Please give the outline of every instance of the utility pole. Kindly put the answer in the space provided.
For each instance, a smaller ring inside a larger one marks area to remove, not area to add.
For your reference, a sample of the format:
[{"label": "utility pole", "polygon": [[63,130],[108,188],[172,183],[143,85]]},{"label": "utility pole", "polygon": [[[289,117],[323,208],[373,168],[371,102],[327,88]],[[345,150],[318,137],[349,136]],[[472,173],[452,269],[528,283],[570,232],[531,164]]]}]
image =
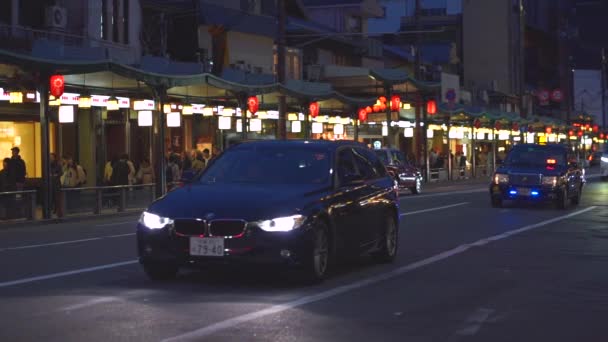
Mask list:
[{"label": "utility pole", "polygon": [[[420,72],[421,62],[421,44],[422,38],[421,33],[422,24],[420,19],[421,13],[421,0],[416,0],[415,7],[415,19],[417,34],[416,33],[415,64],[415,76],[417,80],[421,80],[422,73]],[[415,138],[416,158],[419,164],[422,164],[423,158],[422,154],[424,149],[427,148],[423,146],[423,128],[421,124],[421,114],[423,101],[418,97],[415,113],[415,123],[417,126],[415,130],[416,140]]]},{"label": "utility pole", "polygon": [[523,119],[527,117],[527,111],[525,107],[525,102],[524,98],[525,94],[525,53],[524,49],[525,29],[525,11],[523,3],[523,0],[518,0],[518,37],[519,81],[519,103],[520,115]]},{"label": "utility pole", "polygon": [[605,97],[606,89],[606,64],[607,60],[606,59],[605,48],[602,48],[601,53],[601,90],[602,112],[602,128],[606,130],[606,101]]},{"label": "utility pole", "polygon": [[[286,22],[286,13],[285,0],[277,0],[278,29],[277,44],[277,81],[283,85],[285,82],[285,62],[286,56],[285,52]],[[277,134],[278,138],[283,140],[287,138],[286,125],[286,113],[287,109],[286,98],[284,95],[280,95],[278,98],[279,109],[278,130]]]}]

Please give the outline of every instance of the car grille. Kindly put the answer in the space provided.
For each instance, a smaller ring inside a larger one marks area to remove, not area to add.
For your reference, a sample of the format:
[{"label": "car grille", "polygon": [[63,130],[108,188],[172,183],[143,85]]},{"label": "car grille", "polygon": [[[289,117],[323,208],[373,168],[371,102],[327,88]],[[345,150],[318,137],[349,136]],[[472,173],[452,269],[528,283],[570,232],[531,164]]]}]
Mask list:
[{"label": "car grille", "polygon": [[540,185],[541,183],[541,176],[538,174],[511,174],[509,177],[509,181],[511,184],[520,185]]},{"label": "car grille", "polygon": [[209,223],[209,234],[212,236],[235,236],[239,235],[243,233],[246,227],[246,222],[241,220],[214,220]]},{"label": "car grille", "polygon": [[206,231],[206,225],[205,221],[196,220],[190,219],[176,219],[174,222],[175,232],[182,235],[205,235]]}]

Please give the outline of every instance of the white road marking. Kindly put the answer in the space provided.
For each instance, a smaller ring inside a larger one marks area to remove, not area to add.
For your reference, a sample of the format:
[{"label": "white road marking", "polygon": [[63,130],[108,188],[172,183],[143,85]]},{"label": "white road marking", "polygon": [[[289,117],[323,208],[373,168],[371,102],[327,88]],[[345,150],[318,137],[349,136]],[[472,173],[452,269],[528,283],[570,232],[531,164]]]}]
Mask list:
[{"label": "white road marking", "polygon": [[480,308],[467,318],[465,322],[466,326],[460,330],[456,332],[456,335],[465,336],[471,336],[476,335],[481,328],[483,324],[487,321],[490,316],[495,310],[492,309]]},{"label": "white road marking", "polygon": [[71,244],[100,240],[112,238],[117,238],[121,237],[132,236],[136,233],[130,233],[128,234],[123,234],[104,236],[92,238],[83,239],[75,240],[63,241],[51,243],[40,244],[32,245],[18,246],[12,247],[0,248],[0,252],[15,250],[27,249],[44,247]]},{"label": "white road marking", "polygon": [[92,272],[102,270],[120,267],[134,264],[139,262],[137,260],[131,260],[127,261],[103,265],[92,267],[73,270],[62,272],[27,278],[10,281],[2,282],[0,284],[0,288],[23,284],[64,277],[74,275]]},{"label": "white road marking", "polygon": [[112,302],[120,300],[120,298],[116,297],[98,297],[100,298],[95,298],[84,302],[68,306],[60,309],[60,311],[73,311],[101,304]]},{"label": "white road marking", "polygon": [[123,222],[118,222],[110,223],[95,225],[95,227],[101,227],[116,226],[129,224],[136,225],[137,223],[137,221],[125,221]]},{"label": "white road marking", "polygon": [[461,203],[454,204],[438,207],[437,207],[426,209],[415,211],[403,213],[400,214],[401,217],[406,216],[412,215],[429,212],[445,209],[461,206],[471,203],[469,202],[463,202]]},{"label": "white road marking", "polygon": [[436,193],[432,193],[419,195],[414,195],[402,197],[400,197],[400,200],[405,200],[422,199],[436,197],[441,197],[462,194],[472,194],[476,193],[489,192],[488,188],[484,187],[485,188],[478,188],[469,190],[453,191]]},{"label": "white road marking", "polygon": [[313,295],[305,296],[298,299],[281,304],[272,306],[265,309],[234,317],[223,321],[217,322],[193,331],[163,340],[166,342],[173,341],[194,340],[198,341],[208,336],[223,330],[235,327],[237,325],[308,304],[314,303],[329,298],[402,275],[422,267],[430,265],[456,255],[461,254],[472,248],[486,245],[493,241],[499,240],[570,218],[586,213],[597,208],[594,206],[534,224],[528,225],[518,229],[487,238],[479,240],[475,242],[461,245],[455,248],[425,259],[415,262],[411,264],[399,267],[389,272],[371,277],[338,287]]}]

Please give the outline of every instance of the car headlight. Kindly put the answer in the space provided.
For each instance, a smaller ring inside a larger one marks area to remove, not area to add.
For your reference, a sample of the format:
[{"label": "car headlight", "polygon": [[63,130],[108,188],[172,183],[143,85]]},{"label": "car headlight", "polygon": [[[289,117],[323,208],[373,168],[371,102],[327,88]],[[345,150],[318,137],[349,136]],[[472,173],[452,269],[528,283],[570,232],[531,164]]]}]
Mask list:
[{"label": "car headlight", "polygon": [[542,184],[545,185],[555,186],[557,185],[558,177],[554,176],[543,176],[542,179]]},{"label": "car headlight", "polygon": [[602,162],[608,163],[608,157],[606,157],[602,156],[601,159]]},{"label": "car headlight", "polygon": [[172,219],[164,217],[144,211],[139,219],[139,223],[140,223],[150,229],[162,229],[168,225],[173,224],[174,221]]},{"label": "car headlight", "polygon": [[507,174],[503,174],[497,173],[494,176],[494,183],[497,184],[501,184],[508,183],[509,181],[509,177]]},{"label": "car headlight", "polygon": [[275,219],[260,221],[256,224],[263,230],[269,232],[284,232],[299,228],[305,220],[305,217],[301,215],[294,215],[292,216],[275,218]]}]

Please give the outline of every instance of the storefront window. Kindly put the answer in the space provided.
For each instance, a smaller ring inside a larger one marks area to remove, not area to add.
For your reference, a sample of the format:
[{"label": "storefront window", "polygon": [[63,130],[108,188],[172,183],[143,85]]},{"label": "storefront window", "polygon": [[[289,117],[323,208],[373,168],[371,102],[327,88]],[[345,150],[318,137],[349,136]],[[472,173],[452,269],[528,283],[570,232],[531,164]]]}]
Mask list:
[{"label": "storefront window", "polygon": [[40,124],[36,122],[12,122],[0,121],[0,158],[11,158],[11,148],[16,146],[20,148],[20,152],[21,158],[25,161],[27,173],[27,177],[32,178],[38,178],[42,176],[40,140]]}]

